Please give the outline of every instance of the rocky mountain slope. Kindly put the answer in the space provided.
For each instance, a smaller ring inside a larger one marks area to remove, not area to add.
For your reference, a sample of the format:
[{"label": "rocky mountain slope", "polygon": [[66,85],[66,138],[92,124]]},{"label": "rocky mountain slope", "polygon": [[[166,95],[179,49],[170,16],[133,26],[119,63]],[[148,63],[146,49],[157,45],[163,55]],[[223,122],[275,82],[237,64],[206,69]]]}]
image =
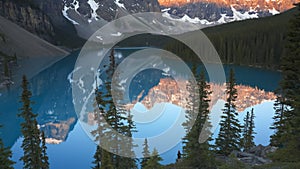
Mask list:
[{"label": "rocky mountain slope", "polygon": [[51,42],[54,40],[51,38],[54,34],[54,29],[52,25],[49,17],[38,10],[30,7],[27,4],[23,3],[15,3],[12,1],[0,1],[0,13],[1,15],[17,24],[31,32]]},{"label": "rocky mountain slope", "polygon": [[281,12],[285,10],[289,9],[293,7],[293,3],[298,2],[295,0],[158,0],[161,6],[168,7],[177,6],[181,6],[189,4],[204,3],[214,3],[220,6],[227,6],[234,5],[239,6],[244,8],[261,9],[270,9],[274,8],[279,11]]},{"label": "rocky mountain slope", "polygon": [[25,30],[17,25],[6,19],[0,16],[0,36],[1,34],[0,43],[0,90],[3,86],[2,82],[6,80],[11,80],[18,83],[21,79],[21,75],[25,74],[29,77],[31,77],[43,69],[47,67],[51,63],[55,62],[60,59],[69,53],[41,39],[35,35]]},{"label": "rocky mountain slope", "polygon": [[160,12],[158,11],[166,12],[167,16],[170,14],[179,17],[185,21],[198,22],[205,24],[222,23],[238,20],[267,16],[277,14],[293,7],[293,3],[300,2],[299,0],[256,0],[252,1],[246,0],[145,0],[141,1],[135,0],[106,0],[102,1],[98,0],[64,0],[64,16],[69,19],[75,24],[78,24],[76,17],[72,16],[76,13],[89,19],[90,23],[92,18],[99,19],[103,19],[106,21],[110,21],[119,16],[120,12],[120,8],[125,10],[127,13],[148,12]]},{"label": "rocky mountain slope", "polygon": [[0,15],[9,20],[20,26],[30,32],[51,43],[60,46],[65,46],[71,48],[81,46],[81,39],[77,38],[77,33],[73,25],[62,15],[63,5],[64,5],[62,1],[42,0],[0,0]]},{"label": "rocky mountain slope", "polygon": [[293,3],[300,2],[299,0],[237,0],[159,0],[160,4],[166,13],[166,14],[170,14],[175,15],[185,20],[194,22],[198,22],[209,25],[225,23],[234,21],[268,16],[277,14],[293,7]]},{"label": "rocky mountain slope", "polygon": [[8,19],[36,35],[56,45],[72,48],[80,47],[84,41],[77,37],[78,33],[81,37],[88,38],[94,32],[107,23],[115,19],[128,14],[144,12],[161,12],[165,18],[176,19],[181,21],[194,23],[202,25],[210,26],[234,21],[267,16],[277,14],[291,8],[295,2],[300,2],[300,0],[210,0],[54,0],[0,0],[0,15]]}]

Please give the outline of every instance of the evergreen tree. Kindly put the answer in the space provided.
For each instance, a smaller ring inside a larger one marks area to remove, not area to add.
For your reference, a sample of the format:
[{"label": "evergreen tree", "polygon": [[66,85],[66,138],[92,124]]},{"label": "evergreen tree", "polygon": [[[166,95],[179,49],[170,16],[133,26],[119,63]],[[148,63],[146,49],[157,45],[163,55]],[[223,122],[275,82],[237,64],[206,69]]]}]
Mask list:
[{"label": "evergreen tree", "polygon": [[101,165],[102,150],[100,146],[98,144],[96,150],[96,151],[93,157],[94,159],[95,160],[91,163],[94,164],[94,168],[93,166],[92,169],[100,169]]},{"label": "evergreen tree", "polygon": [[274,104],[275,114],[274,118],[273,116],[274,123],[273,121],[273,126],[270,127],[271,129],[276,130],[276,134],[275,132],[272,136],[271,134],[271,139],[270,141],[272,146],[282,147],[283,146],[282,144],[284,140],[286,132],[285,132],[288,125],[286,118],[284,115],[285,112],[289,110],[285,104],[285,99],[278,93],[283,93],[281,89],[280,92],[276,91],[277,95],[277,98]]},{"label": "evergreen tree", "polygon": [[242,147],[244,150],[245,152],[245,141],[246,143],[248,133],[249,125],[250,114],[248,110],[244,119],[244,123],[243,127],[242,136],[243,138],[241,140]]},{"label": "evergreen tree", "polygon": [[[188,99],[186,114],[185,116],[187,120],[182,124],[184,127],[187,133],[191,131],[192,129],[193,124],[192,123],[197,117],[199,112],[197,112],[197,110],[199,106],[199,91],[197,81],[196,84],[193,84],[193,80],[189,78],[188,83],[186,86],[186,90],[187,90],[189,94]],[[196,64],[193,64],[191,68],[191,70],[194,76],[196,81],[199,80],[197,76],[197,68]],[[183,143],[187,143],[188,142],[186,137],[183,138]],[[185,154],[184,155],[185,157]]]},{"label": "evergreen tree", "polygon": [[94,165],[95,166],[91,168],[93,169],[114,169],[114,168],[111,161],[111,153],[107,152],[105,149],[101,148],[102,147],[98,145],[96,151],[94,155],[94,161],[92,162]]},{"label": "evergreen tree", "polygon": [[47,148],[46,144],[44,131],[41,132],[42,146],[41,144],[42,152],[41,157],[42,163],[42,167],[40,168],[45,169],[49,169],[49,165],[47,153]]},{"label": "evergreen tree", "polygon": [[13,164],[16,162],[13,162],[10,158],[12,157],[12,153],[10,149],[5,147],[3,142],[1,138],[0,139],[0,168],[3,169],[13,169]]},{"label": "evergreen tree", "polygon": [[[125,121],[124,126],[122,126],[123,129],[121,130],[123,135],[126,136],[122,141],[125,141],[125,143],[120,145],[120,148],[123,153],[125,153],[126,157],[119,157],[121,162],[119,168],[124,169],[133,169],[137,168],[137,159],[135,158],[135,154],[133,150],[133,147],[135,147],[134,143],[133,145],[132,132],[136,132],[135,128],[136,128],[134,123],[132,120],[133,116],[128,112],[127,118]],[[126,114],[125,110],[122,104],[118,106],[118,111],[124,112]]]},{"label": "evergreen tree", "polygon": [[[132,140],[132,134],[135,130],[135,126],[132,120],[132,116],[125,111],[124,107],[120,101],[122,97],[122,92],[117,90],[118,86],[114,89],[115,103],[112,97],[112,91],[111,87],[113,82],[112,79],[115,72],[116,67],[116,63],[114,55],[114,50],[112,50],[109,58],[110,62],[107,69],[106,74],[107,75],[103,85],[102,84],[101,89],[96,88],[96,102],[93,106],[96,108],[95,113],[95,117],[98,126],[97,130],[93,131],[92,134],[96,136],[96,140],[100,143],[101,146],[110,147],[109,151],[103,149],[96,151],[95,155],[101,153],[101,158],[95,158],[94,164],[101,164],[100,168],[113,166],[113,168],[127,169],[132,168],[136,168],[136,159],[128,157],[134,157],[133,147]],[[126,144],[120,144],[121,138],[114,132],[117,132],[122,135],[127,137],[128,140],[122,140]],[[117,154],[123,154],[127,157],[122,157]],[[103,140],[107,140],[106,143],[101,142],[101,138]]]},{"label": "evergreen tree", "polygon": [[141,163],[141,165],[142,169],[146,166],[147,162],[148,161],[150,157],[150,153],[147,139],[144,140],[143,149],[143,153],[142,151],[143,157]]},{"label": "evergreen tree", "polygon": [[104,132],[108,127],[106,122],[105,124],[105,120],[106,116],[104,116],[105,110],[103,106],[105,106],[105,100],[103,100],[103,92],[97,87],[96,86],[95,95],[95,101],[94,105],[95,109],[94,111],[95,119],[97,123],[97,129],[91,132],[96,137],[95,140],[99,142],[99,144],[94,155],[94,159],[93,163],[94,165],[93,169],[112,169],[114,168],[112,162],[112,157],[111,153],[101,147],[102,146],[109,146],[104,143],[105,142],[100,142],[101,138],[105,137],[105,139],[109,139],[109,136]]},{"label": "evergreen tree", "polygon": [[113,157],[112,153],[109,152],[104,149],[102,149],[102,153],[101,164],[100,169],[116,169],[116,168],[112,162],[112,157],[113,159],[112,155]]},{"label": "evergreen tree", "polygon": [[246,117],[244,119],[243,133],[242,144],[243,151],[247,152],[255,145],[254,140],[253,142],[254,137],[253,135],[255,134],[254,129],[254,110],[252,107],[251,113],[249,112],[247,112]]},{"label": "evergreen tree", "polygon": [[232,69],[230,71],[229,82],[227,82],[227,90],[226,88],[227,99],[225,104],[225,108],[223,110],[223,114],[221,117],[222,119],[220,123],[220,130],[217,138],[216,139],[216,149],[218,153],[224,155],[228,156],[234,150],[240,150],[240,140],[241,126],[237,118],[238,114],[237,115],[235,103],[237,96],[237,90],[235,87],[236,83],[235,82],[234,73]]},{"label": "evergreen tree", "polygon": [[[209,103],[210,101],[208,97],[212,93],[209,91],[210,87],[206,82],[204,71],[201,71],[200,77],[196,75],[196,80],[198,81],[198,85],[199,95],[197,93],[199,104],[199,112],[197,116],[194,124],[191,129],[188,133],[185,138],[184,153],[185,151],[184,162],[185,166],[193,168],[203,168],[207,169],[210,168],[214,168],[214,158],[210,149],[210,144],[208,143],[211,139],[211,134],[210,129],[211,125],[210,123],[205,126],[204,125],[206,121],[209,117]],[[202,130],[209,136],[207,136],[208,140],[203,143],[199,143],[199,137]],[[187,110],[188,119],[193,118],[193,111],[191,115]],[[193,67],[193,73],[196,74],[195,69]],[[205,129],[202,128],[205,127]]]},{"label": "evergreen tree", "polygon": [[12,58],[16,65],[18,65],[18,58],[16,54],[17,53],[14,53],[13,58]]},{"label": "evergreen tree", "polygon": [[145,167],[143,168],[146,169],[160,169],[164,167],[159,163],[159,162],[163,160],[159,155],[157,149],[156,151],[155,147],[151,155],[151,156],[147,162]]},{"label": "evergreen tree", "polygon": [[4,62],[4,77],[8,78],[9,80],[10,76],[10,75],[9,71],[10,73],[9,68],[8,61],[5,57]]},{"label": "evergreen tree", "polygon": [[282,79],[280,83],[280,89],[279,97],[276,103],[276,113],[274,119],[275,121],[272,127],[275,128],[276,133],[271,137],[271,144],[279,145],[279,149],[274,153],[273,160],[293,162],[300,161],[300,125],[299,127],[300,121],[300,71],[299,67],[300,61],[300,45],[299,41],[300,37],[300,3],[296,4],[297,8],[297,13],[294,18],[290,22],[290,27],[287,39],[286,53],[281,59]]},{"label": "evergreen tree", "polygon": [[40,137],[40,132],[37,126],[37,122],[36,119],[37,115],[32,112],[31,103],[30,99],[32,94],[30,90],[28,90],[28,82],[25,75],[24,77],[23,75],[22,86],[23,91],[21,97],[21,102],[23,103],[23,107],[19,110],[23,111],[18,115],[21,116],[24,120],[25,121],[21,123],[21,129],[24,139],[21,146],[23,148],[24,154],[20,159],[21,160],[22,160],[24,164],[24,168],[29,169],[38,169],[42,168],[43,162],[41,158],[42,154],[42,149],[40,146],[41,142]]}]

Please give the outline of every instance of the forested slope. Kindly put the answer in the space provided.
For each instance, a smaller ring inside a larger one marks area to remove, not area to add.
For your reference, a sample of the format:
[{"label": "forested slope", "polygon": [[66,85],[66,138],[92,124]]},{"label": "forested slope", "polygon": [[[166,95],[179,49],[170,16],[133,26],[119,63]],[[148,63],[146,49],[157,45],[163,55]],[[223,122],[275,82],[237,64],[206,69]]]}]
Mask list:
[{"label": "forested slope", "polygon": [[284,51],[285,41],[287,33],[289,21],[297,11],[293,9],[283,13],[275,16],[257,19],[248,20],[226,24],[214,27],[203,29],[204,33],[207,35],[214,45],[218,52],[224,62],[228,63],[243,64],[248,65],[261,66],[271,68],[277,68],[279,64],[281,55],[284,55]]},{"label": "forested slope", "polygon": [[[274,69],[278,69],[281,57],[285,54],[285,43],[288,27],[289,20],[294,16],[296,12],[295,8],[288,11],[281,14],[269,17],[242,21],[225,24],[213,27],[206,28],[198,31],[203,31],[211,41],[219,54],[223,63],[243,65],[261,67]],[[181,42],[170,41],[164,48],[184,58],[195,58],[189,48],[184,46]],[[198,33],[197,32],[190,32],[184,35],[193,38],[193,34]]]}]

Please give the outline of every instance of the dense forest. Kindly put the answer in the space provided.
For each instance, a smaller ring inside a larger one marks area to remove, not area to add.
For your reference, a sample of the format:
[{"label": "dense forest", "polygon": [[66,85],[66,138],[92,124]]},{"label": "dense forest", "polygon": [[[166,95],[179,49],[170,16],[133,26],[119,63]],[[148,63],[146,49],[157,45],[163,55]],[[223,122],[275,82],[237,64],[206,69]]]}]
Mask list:
[{"label": "dense forest", "polygon": [[[252,66],[279,70],[280,59],[285,53],[285,45],[287,36],[289,20],[295,16],[297,10],[294,8],[290,10],[278,15],[262,18],[239,21],[220,25],[212,27],[208,27],[201,30],[186,33],[177,37],[180,37],[190,38],[197,43],[201,41],[194,39],[194,35],[201,31],[207,36],[217,51],[223,63],[228,64],[232,64]],[[194,60],[198,58],[192,50],[181,42],[168,36],[148,34],[140,34],[128,38],[122,41],[115,46],[120,47],[127,47],[146,46],[162,48],[171,52],[179,56],[185,61]]]},{"label": "dense forest", "polygon": [[[285,54],[285,44],[288,28],[289,20],[296,14],[296,8],[293,9],[279,15],[263,18],[247,20],[225,24],[213,27],[209,27],[202,30],[211,41],[220,56],[223,63],[261,67],[273,69],[279,69],[280,58]],[[175,41],[168,41],[164,48],[182,57],[194,58],[193,53],[188,47],[184,46],[181,42]],[[188,33],[184,36],[189,36],[193,39],[193,34],[197,32]]]},{"label": "dense forest", "polygon": [[226,63],[230,63],[248,65],[261,66],[269,68],[278,68],[279,63],[280,59],[285,53],[284,46],[286,39],[288,29],[287,28],[289,21],[296,13],[296,9],[293,9],[279,15],[269,17],[257,19],[248,20],[226,24],[210,28],[203,29],[204,32],[212,42],[222,59]]}]

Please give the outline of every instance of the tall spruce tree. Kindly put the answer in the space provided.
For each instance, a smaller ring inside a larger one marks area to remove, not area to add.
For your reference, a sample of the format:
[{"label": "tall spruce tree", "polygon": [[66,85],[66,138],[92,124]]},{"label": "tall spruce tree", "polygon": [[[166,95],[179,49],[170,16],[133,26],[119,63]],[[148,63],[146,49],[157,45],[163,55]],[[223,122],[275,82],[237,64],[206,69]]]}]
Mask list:
[{"label": "tall spruce tree", "polygon": [[10,70],[9,72],[9,66],[8,59],[5,58],[4,61],[4,77],[8,78],[9,80],[10,76],[10,72],[9,74]]},{"label": "tall spruce tree", "polygon": [[[15,162],[11,160],[12,154],[11,150],[10,149],[5,147],[3,142],[1,138],[0,139],[0,168],[3,169],[13,169],[13,165]],[[0,124],[0,128],[2,127]]]},{"label": "tall spruce tree", "polygon": [[244,119],[244,123],[242,132],[242,136],[241,143],[242,147],[244,150],[245,152],[245,143],[247,139],[247,137],[249,126],[249,124],[250,114],[248,110]]},{"label": "tall spruce tree", "polygon": [[300,62],[300,45],[299,41],[300,37],[300,2],[296,6],[298,11],[294,18],[290,22],[289,32],[287,38],[286,53],[281,59],[282,79],[280,83],[280,88],[277,101],[275,105],[276,115],[275,113],[274,119],[275,121],[272,127],[276,132],[271,138],[271,143],[280,146],[273,156],[273,160],[278,161],[284,161],[291,162],[300,161],[300,119],[300,70],[299,66]]},{"label": "tall spruce tree", "polygon": [[[204,126],[206,120],[209,120],[209,103],[210,87],[207,83],[205,77],[204,71],[201,71],[200,76],[196,75],[195,67],[193,69],[197,82],[199,93],[195,99],[198,99],[198,101],[192,101],[195,102],[199,102],[199,112],[197,116],[194,124],[191,129],[187,134],[185,138],[184,137],[185,144],[183,148],[185,153],[183,160],[185,166],[193,168],[206,168],[204,169],[214,168],[214,158],[212,153],[210,147],[209,141],[211,141],[211,134],[210,129],[211,125]],[[206,132],[204,133],[208,134],[208,139],[203,143],[199,143],[199,137],[201,131]],[[188,119],[192,119],[195,113],[190,114],[188,110],[187,113]],[[204,130],[203,127],[207,127]]]},{"label": "tall spruce tree", "polygon": [[108,152],[104,149],[100,147],[102,146],[97,145],[97,147],[96,151],[94,155],[94,161],[92,163],[95,165],[91,168],[94,169],[114,169],[111,159],[111,153]]},{"label": "tall spruce tree", "polygon": [[42,146],[41,144],[42,152],[41,157],[42,163],[42,167],[40,168],[45,169],[49,169],[49,164],[48,160],[49,160],[47,153],[47,148],[46,144],[45,135],[44,131],[41,132]]},{"label": "tall spruce tree", "polygon": [[[110,57],[110,61],[106,73],[106,78],[100,90],[97,86],[96,91],[96,101],[94,105],[96,109],[95,112],[95,117],[98,126],[97,130],[93,131],[92,134],[96,136],[96,140],[100,142],[99,142],[101,146],[109,147],[109,151],[105,150],[102,148],[97,149],[96,154],[101,154],[100,160],[97,155],[94,162],[96,166],[100,163],[100,168],[105,168],[113,166],[113,168],[119,169],[136,168],[136,159],[132,158],[124,157],[119,156],[118,154],[123,154],[130,157],[134,156],[132,140],[131,136],[135,129],[131,114],[127,113],[121,103],[117,101],[114,102],[112,95],[112,90],[114,90],[114,95],[118,98],[122,98],[122,92],[117,90],[118,87],[111,89],[112,83],[112,79],[115,72],[116,67],[116,63],[114,53],[114,49],[112,49]],[[124,144],[120,144],[121,138],[114,133],[117,132],[126,136],[128,140],[123,140]],[[105,136],[106,143],[101,142],[101,140]]]},{"label": "tall spruce tree", "polygon": [[21,100],[22,104],[23,102],[23,107],[20,109],[22,113],[18,114],[25,120],[21,124],[21,130],[24,138],[21,147],[23,148],[24,154],[20,159],[21,160],[22,160],[24,164],[24,168],[29,169],[38,169],[42,168],[43,162],[41,156],[42,158],[42,149],[40,146],[41,142],[40,137],[40,132],[38,128],[36,119],[37,115],[32,112],[31,103],[32,103],[30,99],[32,95],[30,90],[28,88],[28,82],[26,76],[23,76],[22,85],[23,93],[22,91]]},{"label": "tall spruce tree", "polygon": [[243,135],[242,141],[242,145],[243,151],[248,152],[254,145],[255,147],[254,138],[254,133],[255,135],[254,129],[255,125],[254,127],[254,110],[252,107],[251,112],[248,112],[247,110],[246,117],[244,119],[243,132],[242,137]]},{"label": "tall spruce tree", "polygon": [[[103,141],[101,143],[100,140],[109,140],[110,138],[108,132],[108,127],[109,127],[106,121],[107,116],[105,116],[105,107],[106,103],[102,96],[104,95],[104,92],[98,89],[100,88],[96,87],[95,92],[95,101],[94,105],[95,109],[94,112],[95,120],[97,124],[97,129],[91,132],[96,137],[95,139],[99,144],[94,155],[94,159],[93,164],[94,164],[93,169],[113,169],[112,154],[106,150],[101,147],[103,146],[110,146],[106,144],[108,143]],[[105,134],[104,130],[105,131],[107,132]]]},{"label": "tall spruce tree", "polygon": [[148,161],[150,157],[150,153],[149,149],[148,140],[146,139],[144,140],[143,149],[143,153],[142,151],[143,157],[141,163],[141,167],[142,169],[146,166],[147,162]]},{"label": "tall spruce tree", "polygon": [[152,152],[151,156],[147,162],[145,167],[143,168],[146,169],[162,169],[163,167],[159,162],[163,160],[158,153],[158,151],[154,148],[153,152]]},{"label": "tall spruce tree", "polygon": [[227,98],[225,105],[225,107],[223,110],[223,114],[221,117],[222,119],[220,123],[220,130],[217,138],[216,139],[216,147],[217,153],[223,155],[228,156],[234,150],[240,150],[241,145],[240,140],[241,126],[237,117],[238,113],[236,112],[236,108],[235,103],[237,96],[237,89],[235,88],[236,84],[234,76],[234,71],[231,69],[230,71],[229,82],[227,82],[227,86],[226,90]]},{"label": "tall spruce tree", "polygon": [[102,150],[100,146],[98,144],[96,150],[96,151],[93,157],[94,159],[95,160],[91,163],[95,166],[92,167],[92,169],[100,169],[101,165]]},{"label": "tall spruce tree", "polygon": [[282,90],[278,90],[276,91],[277,95],[277,98],[274,104],[275,114],[275,115],[273,118],[274,121],[272,126],[270,128],[274,130],[276,130],[276,132],[270,137],[271,139],[270,141],[272,146],[281,147],[279,148],[283,147],[282,143],[284,143],[285,136],[286,132],[286,128],[288,125],[288,124],[284,115],[285,112],[288,111],[288,108],[286,104],[285,103],[285,98],[280,94],[278,93],[282,93]]}]

